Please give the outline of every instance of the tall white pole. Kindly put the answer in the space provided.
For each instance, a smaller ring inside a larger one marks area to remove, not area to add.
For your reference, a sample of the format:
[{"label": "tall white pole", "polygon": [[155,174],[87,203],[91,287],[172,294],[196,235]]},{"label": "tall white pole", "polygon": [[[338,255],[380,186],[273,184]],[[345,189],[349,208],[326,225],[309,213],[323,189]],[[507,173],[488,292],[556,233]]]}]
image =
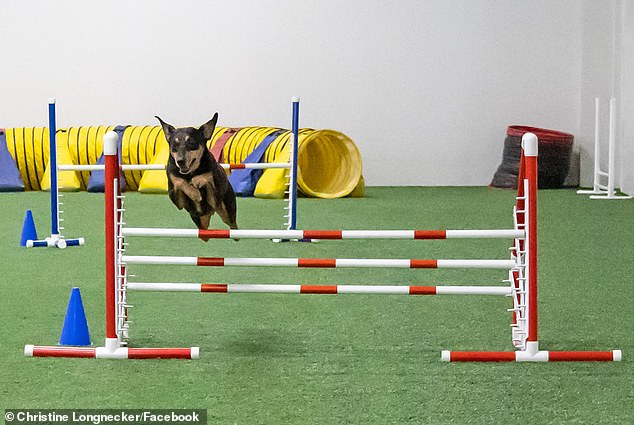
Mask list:
[{"label": "tall white pole", "polygon": [[593,185],[593,189],[596,193],[600,191],[600,104],[598,96],[595,100],[595,118],[594,141],[594,168]]},{"label": "tall white pole", "polygon": [[615,154],[616,122],[616,100],[613,96],[610,100],[609,113],[609,136],[608,159],[608,191],[607,196],[612,197],[615,192],[615,163],[614,165]]},{"label": "tall white pole", "polygon": [[594,159],[593,182],[593,188],[590,190],[578,190],[576,194],[600,195],[606,192],[602,189],[601,178],[604,174],[607,178],[607,173],[602,172],[600,161],[600,100],[597,96],[595,99],[595,112],[594,135]]},{"label": "tall white pole", "polygon": [[[594,153],[594,165],[593,186],[593,190],[578,190],[577,194],[589,194],[591,199],[631,199],[633,196],[621,195],[616,195],[615,182],[616,175],[615,165],[616,135],[617,129],[616,118],[616,100],[613,96],[609,102],[609,124],[608,147],[608,166],[607,171],[601,170],[600,163],[600,145],[599,126],[600,122],[599,117],[600,113],[599,104],[599,98],[595,98],[595,132],[594,136],[595,140]],[[607,178],[607,185],[601,185],[601,179],[603,177]]]}]

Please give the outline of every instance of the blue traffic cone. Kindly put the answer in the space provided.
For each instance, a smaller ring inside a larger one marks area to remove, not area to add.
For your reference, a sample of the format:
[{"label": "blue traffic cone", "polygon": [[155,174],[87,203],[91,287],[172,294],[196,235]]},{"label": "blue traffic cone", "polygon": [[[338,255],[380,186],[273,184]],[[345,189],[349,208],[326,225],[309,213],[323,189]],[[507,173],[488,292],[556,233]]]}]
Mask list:
[{"label": "blue traffic cone", "polygon": [[73,286],[71,293],[65,318],[64,323],[59,342],[59,345],[80,346],[87,346],[91,344],[90,340],[90,336],[86,319],[79,288]]},{"label": "blue traffic cone", "polygon": [[24,220],[23,225],[20,242],[20,246],[25,247],[28,240],[38,240],[36,229],[33,218],[31,210],[27,210]]}]

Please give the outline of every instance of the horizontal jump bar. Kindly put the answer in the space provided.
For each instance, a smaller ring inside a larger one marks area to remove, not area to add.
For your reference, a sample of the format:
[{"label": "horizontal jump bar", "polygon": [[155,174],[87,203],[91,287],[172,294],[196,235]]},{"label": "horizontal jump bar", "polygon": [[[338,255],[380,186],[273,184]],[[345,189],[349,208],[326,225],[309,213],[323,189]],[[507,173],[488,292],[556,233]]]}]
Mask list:
[{"label": "horizontal jump bar", "polygon": [[327,239],[331,240],[350,239],[415,239],[419,240],[430,239],[475,238],[524,238],[525,234],[524,230],[499,230],[495,229],[485,230],[236,230],[230,229],[218,230],[152,228],[122,228],[122,235],[127,236],[162,237],[192,237],[204,239],[232,239],[236,238],[253,239]]},{"label": "horizontal jump bar", "polygon": [[[290,168],[289,163],[241,163],[233,164],[221,163],[220,165],[225,169],[261,169],[284,168]],[[68,164],[58,165],[58,171],[95,171],[104,170],[105,166],[101,164],[78,165]],[[124,164],[120,166],[122,170],[126,171],[131,170],[164,170],[166,165],[160,164]]]},{"label": "horizontal jump bar", "polygon": [[222,284],[200,283],[177,283],[127,282],[127,288],[131,290],[218,293],[277,293],[300,294],[373,294],[396,295],[496,295],[511,296],[511,288],[498,286],[408,286],[386,285],[306,285],[284,284]]},{"label": "horizontal jump bar", "polygon": [[282,267],[317,268],[369,267],[404,268],[426,268],[430,269],[445,268],[484,268],[511,269],[516,266],[515,260],[462,259],[458,260],[450,259],[432,259],[428,260],[414,259],[338,259],[300,258],[231,258],[197,257],[155,256],[129,256],[125,255],[120,258],[124,264],[152,264],[175,265],[206,266],[222,267],[233,266],[259,266]]}]

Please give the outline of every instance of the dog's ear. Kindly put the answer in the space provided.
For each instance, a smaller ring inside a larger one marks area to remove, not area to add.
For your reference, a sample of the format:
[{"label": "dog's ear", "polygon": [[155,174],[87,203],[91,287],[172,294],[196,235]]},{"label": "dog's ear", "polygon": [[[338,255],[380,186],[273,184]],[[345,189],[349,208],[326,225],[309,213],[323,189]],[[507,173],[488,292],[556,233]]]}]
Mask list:
[{"label": "dog's ear", "polygon": [[216,125],[218,117],[218,113],[215,113],[212,119],[200,127],[199,131],[201,131],[203,136],[205,140],[209,140],[212,138]]},{"label": "dog's ear", "polygon": [[175,128],[171,125],[164,122],[160,117],[156,116],[155,116],[159,121],[162,127],[166,140],[168,140],[168,142],[171,135],[175,130]]}]

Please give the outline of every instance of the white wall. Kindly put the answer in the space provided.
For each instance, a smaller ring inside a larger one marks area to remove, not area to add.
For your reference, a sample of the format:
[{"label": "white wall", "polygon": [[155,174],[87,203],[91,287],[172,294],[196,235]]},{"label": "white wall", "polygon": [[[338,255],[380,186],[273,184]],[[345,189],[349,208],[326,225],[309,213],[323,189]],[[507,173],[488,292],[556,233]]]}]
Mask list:
[{"label": "white wall", "polygon": [[620,164],[622,173],[619,180],[622,190],[629,194],[634,194],[634,3],[630,1],[622,0],[619,5],[621,14],[618,29],[620,33],[621,47],[620,81],[621,115],[620,115],[622,127],[620,149]]},{"label": "white wall", "polygon": [[582,80],[583,27],[588,5],[599,1],[551,0],[381,0],[276,0],[104,1],[62,0],[22,1],[0,0],[1,19],[0,32],[0,127],[46,125],[46,99],[57,97],[59,126],[99,124],[151,124],[156,114],[177,125],[199,125],[219,110],[221,126],[261,125],[290,126],[290,97],[298,94],[302,99],[301,126],[338,129],[353,138],[362,152],[367,185],[488,185],[501,157],[505,128],[511,124],[535,125],[577,133],[581,128]]}]

